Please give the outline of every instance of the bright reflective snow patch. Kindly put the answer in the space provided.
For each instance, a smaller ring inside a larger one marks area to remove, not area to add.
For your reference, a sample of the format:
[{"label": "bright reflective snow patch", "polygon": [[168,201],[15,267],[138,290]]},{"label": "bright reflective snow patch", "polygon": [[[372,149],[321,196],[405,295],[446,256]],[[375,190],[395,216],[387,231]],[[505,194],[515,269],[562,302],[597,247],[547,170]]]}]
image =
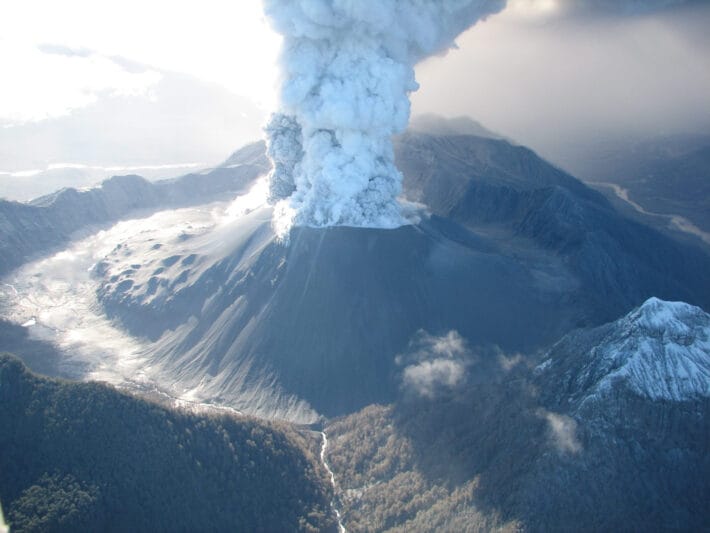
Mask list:
[{"label": "bright reflective snow patch", "polygon": [[[655,298],[651,298],[642,305],[617,321],[597,329],[606,328],[603,339],[589,350],[581,369],[574,379],[575,386],[589,399],[605,394],[621,383],[640,395],[655,400],[683,401],[710,396],[710,316],[701,309],[683,302],[668,302]],[[556,367],[558,360],[551,358],[546,360],[536,368],[536,373],[548,372]]]}]

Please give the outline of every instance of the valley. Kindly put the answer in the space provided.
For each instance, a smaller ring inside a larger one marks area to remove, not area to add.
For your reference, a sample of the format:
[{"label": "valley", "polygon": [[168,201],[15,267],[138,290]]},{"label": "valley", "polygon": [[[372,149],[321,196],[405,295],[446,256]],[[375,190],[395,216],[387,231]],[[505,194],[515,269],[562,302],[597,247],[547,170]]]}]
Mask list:
[{"label": "valley", "polygon": [[0,3],[0,434],[0,533],[502,533],[710,531],[710,35],[710,2],[702,0],[284,0],[183,2],[36,0]]},{"label": "valley", "polygon": [[[303,454],[318,463],[326,484],[320,486],[321,530],[374,531],[551,530],[582,523],[593,529],[703,524],[708,517],[698,510],[710,495],[706,475],[710,386],[708,306],[710,258],[700,249],[672,239],[618,213],[604,197],[525,149],[503,140],[456,134],[418,132],[396,140],[398,164],[403,170],[409,222],[397,229],[295,227],[284,241],[274,231],[266,184],[253,162],[263,161],[263,145],[256,144],[235,153],[224,168],[251,169],[235,197],[230,187],[190,206],[129,210],[109,224],[79,226],[65,249],[37,246],[24,263],[4,276],[0,293],[3,343],[34,370],[71,380],[107,383],[184,416],[277,421],[306,440]],[[650,380],[682,393],[656,397],[629,381],[642,368]],[[611,351],[640,353],[628,372],[620,359],[589,359]],[[53,490],[61,478],[35,479],[42,490]],[[684,300],[701,307],[680,308],[663,300]],[[6,218],[21,236],[22,218]],[[18,502],[5,509],[17,523]],[[61,209],[49,199],[43,208]],[[671,344],[653,344],[660,335]],[[651,367],[637,366],[655,357]]]}]

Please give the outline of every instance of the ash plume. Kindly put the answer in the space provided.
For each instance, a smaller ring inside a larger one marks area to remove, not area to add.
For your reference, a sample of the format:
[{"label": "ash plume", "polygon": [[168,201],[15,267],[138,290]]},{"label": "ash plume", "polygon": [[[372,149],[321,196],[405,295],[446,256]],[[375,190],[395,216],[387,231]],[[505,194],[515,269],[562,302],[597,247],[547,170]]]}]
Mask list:
[{"label": "ash plume", "polygon": [[317,226],[343,225],[387,228],[402,225],[403,219],[397,199],[401,189],[401,175],[395,165],[391,137],[406,130],[410,112],[409,94],[418,88],[413,68],[420,60],[451,48],[457,36],[483,18],[505,7],[505,0],[264,0],[265,13],[274,27],[284,38],[281,56],[282,80],[280,90],[280,107],[267,126],[268,150],[274,166],[271,176],[270,196],[273,203],[279,203],[295,224]]}]

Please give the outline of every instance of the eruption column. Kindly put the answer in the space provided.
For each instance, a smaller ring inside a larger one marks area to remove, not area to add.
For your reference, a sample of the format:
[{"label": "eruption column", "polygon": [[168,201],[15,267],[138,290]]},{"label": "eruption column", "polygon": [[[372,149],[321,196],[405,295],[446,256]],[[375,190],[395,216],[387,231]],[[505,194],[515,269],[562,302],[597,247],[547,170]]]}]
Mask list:
[{"label": "eruption column", "polygon": [[295,224],[317,226],[343,225],[392,228],[403,223],[397,198],[401,189],[401,176],[394,163],[392,136],[406,129],[410,112],[409,94],[418,88],[413,69],[418,61],[453,47],[456,36],[486,16],[501,11],[506,0],[264,0],[265,13],[284,40],[281,56],[282,80],[280,91],[280,108],[272,117],[267,127],[268,151],[274,166],[270,179],[270,200],[278,204],[277,212],[291,212]]}]

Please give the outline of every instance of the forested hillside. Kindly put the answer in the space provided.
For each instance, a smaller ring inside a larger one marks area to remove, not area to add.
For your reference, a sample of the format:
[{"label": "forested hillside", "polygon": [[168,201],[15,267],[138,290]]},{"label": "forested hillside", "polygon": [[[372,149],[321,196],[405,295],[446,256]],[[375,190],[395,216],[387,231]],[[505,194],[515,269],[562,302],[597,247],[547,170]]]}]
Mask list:
[{"label": "forested hillside", "polygon": [[0,499],[12,532],[36,531],[325,531],[337,529],[329,506],[331,487],[305,436],[286,426],[233,416],[204,416],[174,411],[117,391],[108,385],[92,383],[81,384],[47,379],[31,374],[16,358],[2,353],[0,363]]}]

